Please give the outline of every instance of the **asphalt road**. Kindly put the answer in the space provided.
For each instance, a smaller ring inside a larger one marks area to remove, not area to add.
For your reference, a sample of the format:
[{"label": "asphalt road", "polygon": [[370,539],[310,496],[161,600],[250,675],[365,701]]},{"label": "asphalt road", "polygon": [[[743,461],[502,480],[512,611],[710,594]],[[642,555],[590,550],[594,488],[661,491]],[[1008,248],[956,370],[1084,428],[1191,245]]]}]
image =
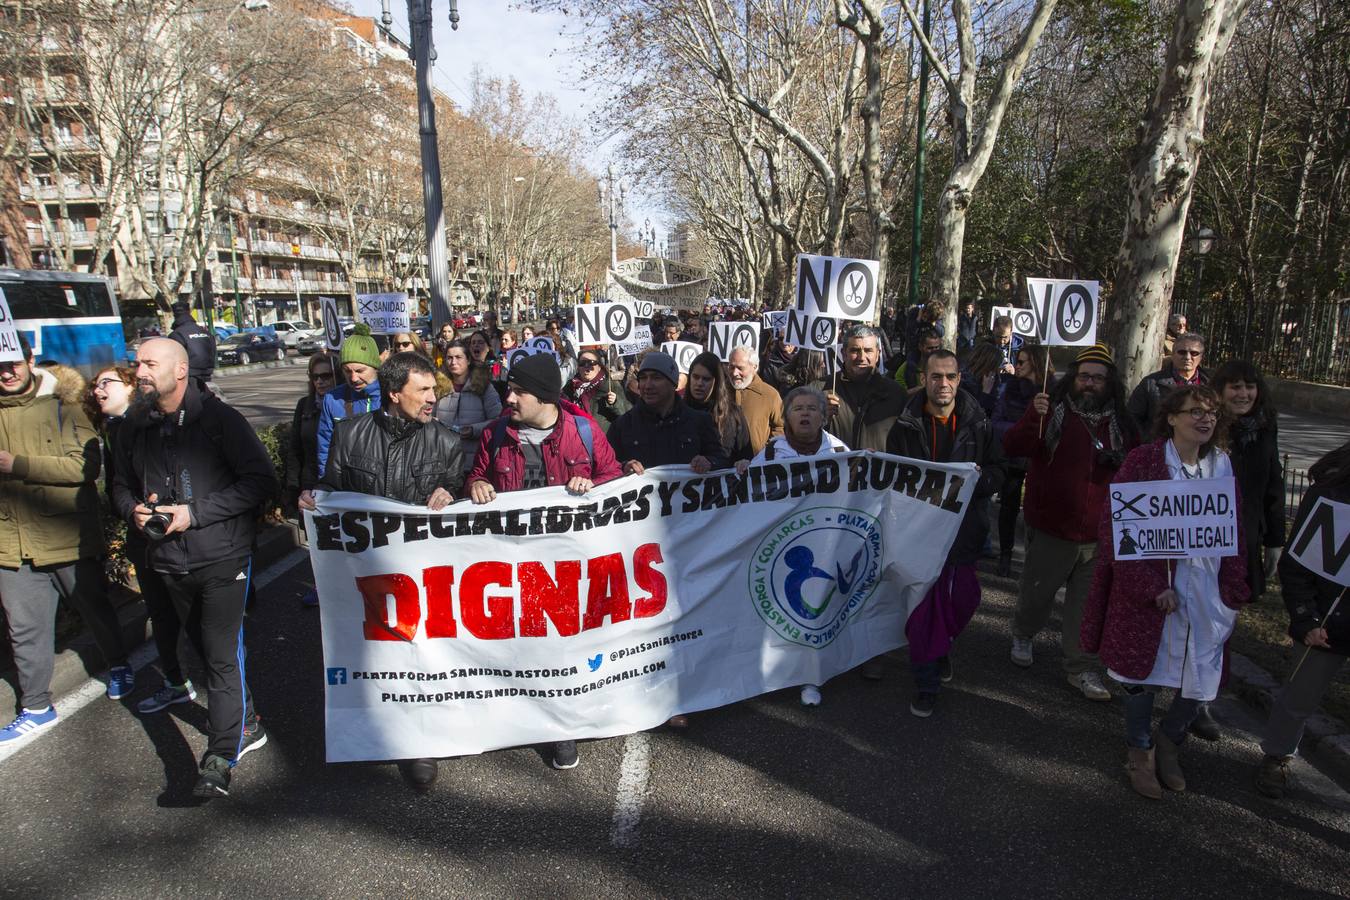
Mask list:
[{"label": "asphalt road", "polygon": [[1320,897],[1349,895],[1350,795],[1304,761],[1296,762],[1297,789],[1281,804],[1262,799],[1250,785],[1251,769],[1259,757],[1252,714],[1232,698],[1215,704],[1226,735],[1218,745],[1190,740],[1183,750],[1190,790],[1155,803],[1135,796],[1125,784],[1121,705],[1088,703],[1070,690],[1059,673],[1057,636],[1041,635],[1034,669],[1018,670],[1007,660],[1011,583],[985,574],[985,604],[956,649],[956,677],[929,721],[911,717],[904,650],[887,658],[887,680],[874,685],[847,673],[826,686],[824,706],[808,711],[790,690],[695,716],[691,729],[584,743],[580,768],[555,772],[532,747],[443,762],[441,782],[425,797],[408,791],[391,765],[325,765],[321,654],[317,613],[297,604],[310,579],[307,558],[295,555],[269,572],[247,626],[250,678],[270,741],[237,768],[231,796],[199,807],[189,797],[205,721],[204,702],[141,719],[131,711],[157,680],[148,668],[128,703],[98,698],[0,763],[0,834],[5,834],[0,895],[27,898],[204,896],[343,897],[479,896],[586,897],[675,895],[1005,897]]}]

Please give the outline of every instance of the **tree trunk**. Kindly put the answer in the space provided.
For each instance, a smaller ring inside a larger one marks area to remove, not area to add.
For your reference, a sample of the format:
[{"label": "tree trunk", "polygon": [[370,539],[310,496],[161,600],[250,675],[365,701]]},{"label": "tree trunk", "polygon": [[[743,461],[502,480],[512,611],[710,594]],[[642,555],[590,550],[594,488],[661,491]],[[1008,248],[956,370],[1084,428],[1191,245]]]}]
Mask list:
[{"label": "tree trunk", "polygon": [[22,205],[18,200],[20,193],[20,184],[17,167],[9,160],[0,159],[0,196],[10,198],[10,202],[0,203],[0,239],[5,251],[5,258],[0,261],[13,268],[32,269],[32,252],[27,233],[26,220],[23,214]]},{"label": "tree trunk", "polygon": [[1251,0],[1179,0],[1174,25],[1157,90],[1141,130],[1130,177],[1126,220],[1109,325],[1117,348],[1117,366],[1126,385],[1132,385],[1158,367],[1194,178],[1199,163],[1211,83],[1228,48],[1236,26]]}]

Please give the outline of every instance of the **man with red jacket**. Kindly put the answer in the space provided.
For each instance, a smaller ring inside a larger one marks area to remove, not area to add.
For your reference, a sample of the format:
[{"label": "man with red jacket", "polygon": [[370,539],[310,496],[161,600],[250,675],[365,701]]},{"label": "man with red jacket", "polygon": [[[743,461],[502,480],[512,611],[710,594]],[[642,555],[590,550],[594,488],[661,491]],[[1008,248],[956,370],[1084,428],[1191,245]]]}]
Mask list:
[{"label": "man with red jacket", "polygon": [[1047,624],[1059,588],[1065,587],[1062,645],[1068,682],[1090,700],[1110,700],[1110,694],[1100,679],[1096,657],[1081,650],[1079,633],[1083,606],[1092,582],[1100,517],[1112,479],[1127,453],[1139,443],[1137,428],[1126,408],[1126,393],[1108,347],[1100,343],[1081,352],[1051,394],[1037,394],[1022,417],[1003,437],[1005,455],[1030,459],[1023,510],[1026,524],[1026,554],[1013,624],[1011,658],[1018,666],[1031,667],[1034,636]]},{"label": "man with red jacket", "polygon": [[[499,492],[562,485],[572,494],[584,494],[594,486],[620,477],[621,470],[608,441],[592,419],[560,406],[562,377],[557,363],[550,354],[536,354],[517,362],[509,371],[503,416],[484,429],[475,463],[468,477],[468,493],[475,504],[489,503]],[[572,740],[554,743],[552,765],[558,769],[571,769],[578,764],[576,744]]]}]

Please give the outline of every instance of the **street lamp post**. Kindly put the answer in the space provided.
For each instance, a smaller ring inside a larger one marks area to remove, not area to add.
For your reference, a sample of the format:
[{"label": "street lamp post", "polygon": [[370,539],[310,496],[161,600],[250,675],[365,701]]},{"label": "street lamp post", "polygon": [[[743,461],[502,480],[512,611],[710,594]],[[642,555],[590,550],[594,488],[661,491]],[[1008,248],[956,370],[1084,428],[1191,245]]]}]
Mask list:
[{"label": "street lamp post", "polygon": [[232,282],[235,307],[235,320],[237,327],[242,329],[243,325],[244,315],[238,283],[239,274],[236,245],[236,236],[233,216],[227,211],[227,221],[229,229],[231,256]]},{"label": "street lamp post", "polygon": [[[449,274],[440,167],[438,152],[434,102],[431,86],[432,40],[431,0],[406,0],[413,58],[416,70],[428,268],[428,282],[433,332],[452,319],[449,296]],[[451,0],[449,18],[452,30],[457,30],[459,19],[457,0]],[[392,23],[388,0],[382,0],[382,23],[386,32]]]},{"label": "street lamp post", "polygon": [[1193,234],[1190,241],[1192,256],[1193,280],[1191,309],[1182,311],[1191,315],[1199,315],[1200,285],[1203,276],[1205,259],[1212,249],[1216,238],[1215,233],[1207,227],[1200,227]]},{"label": "street lamp post", "polygon": [[616,184],[612,163],[607,167],[606,182],[606,187],[600,190],[600,202],[607,207],[608,217],[608,224],[611,234],[611,269],[617,269],[617,236],[618,222],[625,194],[622,183]]}]

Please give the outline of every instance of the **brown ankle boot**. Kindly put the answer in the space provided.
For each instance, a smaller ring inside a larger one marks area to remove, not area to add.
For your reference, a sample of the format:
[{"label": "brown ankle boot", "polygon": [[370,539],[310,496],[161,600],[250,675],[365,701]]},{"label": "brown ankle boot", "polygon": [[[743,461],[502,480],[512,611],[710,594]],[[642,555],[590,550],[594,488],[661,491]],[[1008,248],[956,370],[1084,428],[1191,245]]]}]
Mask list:
[{"label": "brown ankle boot", "polygon": [[1130,747],[1127,751],[1126,769],[1133,789],[1141,795],[1153,799],[1162,799],[1162,789],[1155,774],[1155,752],[1153,748],[1146,749]]},{"label": "brown ankle boot", "polygon": [[1158,781],[1172,791],[1181,792],[1186,790],[1185,778],[1179,763],[1179,745],[1175,743],[1159,728],[1155,728],[1152,736],[1156,757]]}]

